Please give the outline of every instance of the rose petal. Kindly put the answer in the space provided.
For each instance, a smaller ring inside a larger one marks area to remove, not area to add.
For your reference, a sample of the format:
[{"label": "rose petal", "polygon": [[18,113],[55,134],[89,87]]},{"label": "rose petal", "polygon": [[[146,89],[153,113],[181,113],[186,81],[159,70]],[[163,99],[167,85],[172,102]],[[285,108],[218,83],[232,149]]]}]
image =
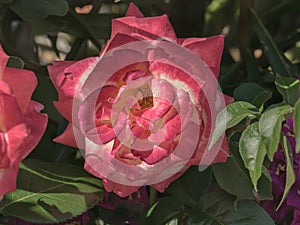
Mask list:
[{"label": "rose petal", "polygon": [[20,107],[22,113],[25,113],[33,92],[37,85],[37,79],[34,74],[34,73],[30,71],[12,68],[7,68],[4,75],[3,80],[5,82],[11,87]]},{"label": "rose petal", "polygon": [[114,37],[118,33],[126,34],[130,36],[137,37],[147,40],[165,39],[174,41],[178,40],[172,26],[166,15],[151,17],[146,18],[126,17],[115,19],[112,22],[112,32],[111,37]]},{"label": "rose petal", "polygon": [[16,182],[18,170],[18,165],[15,165],[9,168],[0,168],[0,196],[1,196],[10,192],[14,191],[16,188]]},{"label": "rose petal", "polygon": [[50,77],[55,86],[59,93],[59,99],[64,100],[62,99],[69,98],[73,98],[76,92],[81,79],[86,73],[90,73],[92,69],[93,69],[95,65],[94,64],[97,60],[99,58],[95,57],[91,57],[77,62],[71,62],[57,63],[53,65],[48,66],[48,69]]},{"label": "rose petal", "polygon": [[[179,89],[183,90],[188,93],[190,98],[194,105],[199,106],[199,101],[198,99],[204,85],[204,81],[199,80],[195,80],[193,77],[181,70],[175,67],[171,64],[168,64],[164,62],[157,62],[159,61],[151,63],[151,64],[149,68],[149,71],[153,74],[155,78],[159,78],[162,80],[164,80],[170,84],[173,85],[173,89]],[[163,96],[165,95],[161,95],[159,96]]]},{"label": "rose petal", "polygon": [[63,80],[65,76],[65,72],[64,74],[65,69],[75,63],[77,63],[74,61],[56,61],[58,62],[53,62],[53,65],[48,65],[47,69],[48,69],[49,76],[56,89],[56,90],[60,92],[60,88],[62,84]]},{"label": "rose petal", "polygon": [[140,187],[132,186],[123,185],[118,183],[116,183],[106,179],[102,179],[103,184],[105,188],[108,192],[113,192],[119,196],[124,198],[127,197],[131,194],[137,191]]},{"label": "rose petal", "polygon": [[57,101],[53,102],[53,103],[55,107],[59,112],[62,116],[70,122],[72,121],[72,115],[73,103],[73,99],[69,98],[67,99],[66,97],[66,99],[59,101]]},{"label": "rose petal", "polygon": [[126,34],[120,33],[116,33],[107,43],[103,49],[103,51],[102,49],[99,55],[101,55],[100,56],[109,51],[126,44],[132,43],[137,41],[141,41],[137,38]]},{"label": "rose petal", "polygon": [[6,132],[15,126],[19,124],[23,123],[24,119],[23,115],[20,109],[16,99],[14,96],[3,93],[0,93],[0,129],[4,132]]},{"label": "rose petal", "polygon": [[9,58],[9,56],[7,56],[3,49],[1,45],[0,46],[0,79],[1,81],[3,77],[5,72],[7,63]]},{"label": "rose petal", "polygon": [[183,170],[177,173],[171,177],[161,182],[151,185],[154,188],[160,192],[164,192],[166,188],[170,185],[170,183],[177,179],[185,172],[186,168],[183,168]]},{"label": "rose petal", "polygon": [[22,150],[21,147],[25,139],[28,137],[29,133],[25,124],[18,124],[5,133],[1,133],[1,154],[0,154],[2,159],[0,162],[0,168],[5,168],[10,167],[14,164],[18,164],[25,154]]},{"label": "rose petal", "polygon": [[[69,146],[76,147],[74,148],[78,147],[77,144],[74,134],[73,129],[77,129],[73,127],[72,124],[69,124],[63,133],[54,139],[53,140],[53,141]],[[79,137],[77,136],[76,136],[77,138]]]},{"label": "rose petal", "polygon": [[6,83],[0,80],[0,93],[4,93],[9,95],[13,95],[13,92],[10,86]]},{"label": "rose petal", "polygon": [[25,116],[25,122],[30,133],[30,135],[25,140],[19,150],[19,151],[23,153],[18,155],[19,161],[20,161],[26,157],[35,147],[38,144],[42,137],[45,131],[47,126],[48,118],[47,114],[43,114],[39,112],[45,107],[39,103],[34,101],[30,101],[27,111],[24,116]]},{"label": "rose petal", "polygon": [[204,38],[193,38],[179,39],[178,42],[180,45],[192,51],[198,55],[210,68],[217,79],[219,73],[220,63],[222,55],[224,43],[224,36],[219,35],[221,36],[216,36]]},{"label": "rose petal", "polygon": [[131,2],[132,3],[130,3],[125,16],[127,17],[132,16],[138,18],[144,18],[144,16],[140,10],[135,6],[135,4]]},{"label": "rose petal", "polygon": [[169,151],[169,150],[163,148],[158,146],[157,146],[150,152],[152,153],[148,156],[143,158],[143,162],[144,160],[147,164],[152,165],[160,161],[168,155]]}]

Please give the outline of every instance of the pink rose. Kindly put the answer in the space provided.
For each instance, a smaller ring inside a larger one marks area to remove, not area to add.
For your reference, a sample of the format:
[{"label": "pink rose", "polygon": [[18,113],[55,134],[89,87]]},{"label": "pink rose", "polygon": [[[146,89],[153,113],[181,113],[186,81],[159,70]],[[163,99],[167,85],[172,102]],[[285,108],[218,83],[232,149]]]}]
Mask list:
[{"label": "pink rose", "polygon": [[42,136],[46,128],[48,118],[47,115],[39,113],[44,107],[40,104],[31,100],[31,96],[37,84],[37,80],[33,72],[21,69],[8,68],[6,65],[9,58],[0,45],[0,199],[5,194],[12,191],[16,188],[16,180],[19,164],[34,148],[38,143]]},{"label": "pink rose", "polygon": [[85,169],[90,173],[102,179],[107,191],[112,191],[122,197],[127,196],[137,190],[140,186],[151,185],[162,193],[168,185],[184,173],[189,166],[194,165],[206,166],[216,162],[224,162],[229,155],[225,138],[221,137],[212,149],[208,150],[208,144],[211,138],[217,113],[232,99],[225,96],[218,91],[217,79],[223,47],[223,36],[218,36],[207,38],[191,38],[183,39],[177,38],[169,21],[165,15],[156,17],[145,18],[141,12],[131,3],[125,17],[112,20],[112,33],[110,39],[98,57],[89,58],[76,62],[56,62],[48,68],[50,76],[59,94],[59,101],[54,103],[59,112],[68,120],[69,124],[64,133],[55,139],[55,141],[82,149],[85,157]]}]

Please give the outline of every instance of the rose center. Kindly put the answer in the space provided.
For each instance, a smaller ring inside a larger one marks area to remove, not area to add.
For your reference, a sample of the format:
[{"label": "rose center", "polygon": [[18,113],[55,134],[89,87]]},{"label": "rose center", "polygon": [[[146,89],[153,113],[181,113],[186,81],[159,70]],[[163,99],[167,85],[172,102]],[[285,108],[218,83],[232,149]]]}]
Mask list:
[{"label": "rose center", "polygon": [[138,103],[141,108],[141,110],[154,106],[153,99],[153,95],[151,90],[148,84],[147,84],[142,87],[139,88],[139,92],[138,95],[140,95],[140,99],[139,97]]},{"label": "rose center", "polygon": [[152,107],[154,106],[153,101],[153,97],[146,97],[140,100],[138,100],[138,102],[141,108],[141,110],[151,107]]}]

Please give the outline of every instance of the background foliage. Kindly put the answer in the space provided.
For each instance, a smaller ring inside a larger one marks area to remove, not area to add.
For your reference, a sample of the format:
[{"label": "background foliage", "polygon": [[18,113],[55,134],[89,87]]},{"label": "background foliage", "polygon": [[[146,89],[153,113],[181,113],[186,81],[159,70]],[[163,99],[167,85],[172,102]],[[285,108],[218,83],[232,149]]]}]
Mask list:
[{"label": "background foliage", "polygon": [[[88,210],[91,220],[89,224],[178,224],[201,225],[208,224],[275,224],[259,205],[260,200],[272,199],[271,186],[271,179],[267,168],[283,138],[281,131],[282,122],[291,117],[295,117],[295,129],[298,153],[300,149],[300,100],[299,66],[300,60],[300,4],[298,0],[265,1],[243,0],[137,0],[133,1],[147,17],[167,13],[178,37],[198,37],[221,34],[226,36],[219,82],[223,92],[234,97],[235,102],[219,115],[215,132],[215,139],[225,130],[221,125],[226,121],[227,135],[232,156],[226,163],[213,165],[203,172],[199,172],[197,167],[191,168],[162,194],[158,194],[151,189],[145,189],[146,196],[133,196],[128,199],[122,199],[112,194],[105,193],[100,180],[92,177],[83,170],[83,161],[78,150],[50,141],[63,131],[67,124],[51,104],[58,97],[48,77],[46,66],[54,60],[77,60],[90,56],[97,55],[110,35],[111,19],[125,14],[129,1],[90,0],[0,0],[0,42],[8,54],[15,56],[8,61],[11,67],[24,67],[34,71],[38,77],[39,85],[34,94],[34,98],[45,105],[45,111],[49,116],[49,123],[44,137],[38,146],[21,166],[16,191],[7,195],[0,205],[1,220],[4,224],[9,222],[14,216],[28,221],[42,223],[53,223],[63,221],[79,215]],[[285,148],[287,164],[287,175],[284,199],[295,180],[289,147]],[[90,12],[86,14],[89,3],[93,6]]]}]

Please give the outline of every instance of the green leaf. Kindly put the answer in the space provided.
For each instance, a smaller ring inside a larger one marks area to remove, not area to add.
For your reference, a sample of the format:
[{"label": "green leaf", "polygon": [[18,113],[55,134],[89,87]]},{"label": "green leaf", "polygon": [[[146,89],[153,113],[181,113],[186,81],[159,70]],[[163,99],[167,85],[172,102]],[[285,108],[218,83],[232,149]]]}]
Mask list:
[{"label": "green leaf", "polygon": [[[76,14],[77,19],[83,22],[83,23],[93,34],[95,36],[102,39],[109,39],[111,31],[111,23],[112,19],[122,16],[119,14]],[[78,37],[87,37],[86,32],[82,32],[82,29],[79,29],[78,23],[74,23],[74,20],[68,20],[70,19],[66,20],[65,21],[64,31],[68,32],[77,36]]]},{"label": "green leaf", "polygon": [[29,19],[35,18],[39,18],[44,19],[50,15],[61,16],[65,16],[68,11],[68,4],[66,1],[62,0],[41,0],[37,1],[29,0],[16,0],[8,6],[19,15]]},{"label": "green leaf", "polygon": [[23,69],[25,64],[23,60],[17,57],[11,56],[10,55],[7,65],[7,67],[21,69]]},{"label": "green leaf", "polygon": [[277,150],[280,140],[280,135],[282,124],[283,116],[288,113],[292,110],[292,107],[288,105],[281,105],[272,108],[264,112],[261,117],[259,121],[259,130],[262,137],[262,139],[266,147],[267,155],[272,162],[274,154]]},{"label": "green leaf", "polygon": [[293,12],[298,13],[300,9],[300,5],[298,1],[299,0],[291,0],[287,1],[279,1],[275,4],[272,4],[270,9],[266,10],[266,11],[263,16],[264,21],[270,22],[276,20],[281,19],[286,13],[290,13]]},{"label": "green leaf", "polygon": [[283,136],[282,139],[282,145],[284,152],[286,163],[286,181],[285,188],[282,199],[277,207],[277,211],[279,209],[282,204],[285,200],[288,194],[290,189],[294,183],[296,179],[294,170],[292,154],[291,148],[287,140],[286,136]]},{"label": "green leaf", "polygon": [[294,116],[294,128],[296,143],[296,153],[299,153],[300,151],[300,100],[299,98],[295,105]]},{"label": "green leaf", "polygon": [[263,168],[263,176],[259,179],[258,186],[258,193],[253,191],[253,186],[250,179],[247,170],[240,164],[244,164],[241,159],[239,164],[238,161],[236,158],[229,158],[226,163],[218,163],[212,165],[214,175],[218,183],[222,189],[231,194],[239,198],[248,199],[255,199],[259,200],[272,199],[271,190],[271,181],[268,176],[268,172],[266,174]]},{"label": "green leaf", "polygon": [[198,199],[199,199],[201,195],[207,191],[211,183],[212,176],[212,172],[210,168],[200,172],[197,166],[194,166],[190,168],[182,176],[173,182],[171,184],[168,188],[166,192],[175,199],[191,207],[195,207],[198,203]]},{"label": "green leaf", "polygon": [[211,148],[227,129],[235,126],[245,118],[249,116],[256,116],[260,115],[256,107],[251,104],[247,102],[238,101],[240,102],[235,102],[231,104],[230,104],[219,113],[216,120],[216,126],[212,136],[212,138],[209,145],[209,149],[212,149]]},{"label": "green leaf", "polygon": [[259,178],[261,177],[262,173],[263,162],[266,154],[266,149],[264,144],[261,139],[261,136],[259,132],[259,124],[260,123],[256,122],[247,127],[243,133],[240,139],[239,146],[240,153],[245,165],[245,166],[249,171],[250,177],[253,185],[255,189],[256,192],[257,190],[257,183]]},{"label": "green leaf", "polygon": [[274,223],[270,216],[256,203],[254,201],[246,200],[242,200],[237,202],[230,196],[224,192],[212,192],[204,195],[200,200],[199,207],[191,211],[188,217],[188,225],[237,225],[261,224],[268,225],[274,225]]},{"label": "green leaf", "polygon": [[251,8],[250,9],[250,10],[254,27],[255,31],[263,45],[264,45],[267,57],[269,62],[272,67],[272,70],[276,73],[282,76],[288,76],[292,77],[295,75],[291,72],[292,70],[291,66],[288,61],[274,42],[271,36],[258,16],[255,10]]},{"label": "green leaf", "polygon": [[247,83],[243,83],[234,90],[234,92],[233,96],[236,102],[237,101],[245,101],[250,103],[259,108],[268,100],[272,97],[272,92],[254,83],[249,83],[251,82]]},{"label": "green leaf", "polygon": [[163,225],[166,223],[179,216],[183,213],[183,204],[178,201],[168,196],[167,197],[163,197],[161,198],[155,203],[150,207],[147,213],[145,221],[144,222],[140,224],[147,225],[154,225],[152,224],[159,225]]},{"label": "green leaf", "polygon": [[31,222],[40,223],[54,223],[63,221],[79,215],[86,211],[100,200],[101,200],[103,193],[102,183],[100,179],[95,178],[88,174],[80,167],[76,167],[72,165],[52,163],[47,163],[37,160],[26,160],[20,166],[17,182],[17,189],[13,192],[6,195],[4,199],[0,203],[0,212],[7,216],[14,216]]},{"label": "green leaf", "polygon": [[59,24],[50,23],[45,19],[49,16],[63,16],[67,14],[69,8],[67,1],[63,0],[41,0],[37,1],[29,0],[14,0],[10,5],[9,3],[9,8],[13,11],[20,17],[27,22],[32,25],[35,30],[41,33],[46,32],[54,31],[58,31],[61,27],[61,20]]},{"label": "green leaf", "polygon": [[292,106],[294,105],[296,101],[300,98],[300,82],[298,79],[289,77],[282,77],[278,75],[276,77],[275,84],[277,89],[281,94],[283,96],[284,102],[285,104],[289,104]]}]

